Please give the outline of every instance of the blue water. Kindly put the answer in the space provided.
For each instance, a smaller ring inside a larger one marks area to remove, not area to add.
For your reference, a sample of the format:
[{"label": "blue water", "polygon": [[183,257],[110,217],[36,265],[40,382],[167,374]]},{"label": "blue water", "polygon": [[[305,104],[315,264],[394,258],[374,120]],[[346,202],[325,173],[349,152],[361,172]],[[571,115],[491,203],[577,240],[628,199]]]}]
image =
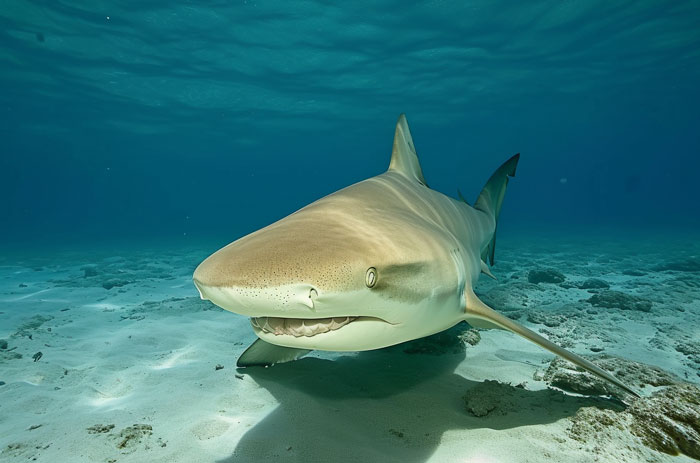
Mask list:
[{"label": "blue water", "polygon": [[223,243],[263,226],[334,190],[387,169],[396,117],[406,112],[426,178],[432,187],[454,196],[457,188],[472,199],[496,166],[516,152],[523,153],[518,173],[510,187],[501,217],[504,234],[526,229],[556,230],[589,229],[697,231],[700,219],[696,178],[700,169],[700,4],[692,1],[541,2],[356,2],[340,6],[332,2],[90,2],[52,1],[5,1],[0,11],[0,195],[3,199],[0,238],[6,244],[215,239]]},{"label": "blue water", "polygon": [[[700,2],[696,1],[311,1],[130,1],[8,0],[0,3],[0,460],[4,462],[256,462],[264,461],[503,462],[537,461],[684,462],[697,458],[700,355]],[[216,249],[341,188],[387,170],[395,124],[400,113],[406,114],[428,185],[456,198],[458,188],[472,202],[492,172],[514,153],[522,153],[516,177],[511,179],[499,220],[494,281],[482,277],[476,295],[502,313],[572,351],[597,362],[609,356],[620,364],[620,376],[642,394],[634,416],[599,389],[582,398],[547,376],[554,355],[507,332],[469,329],[465,322],[435,336],[364,354],[313,352],[299,361],[270,368],[236,369],[236,360],[256,338],[247,319],[200,300],[191,278],[195,267]]]}]

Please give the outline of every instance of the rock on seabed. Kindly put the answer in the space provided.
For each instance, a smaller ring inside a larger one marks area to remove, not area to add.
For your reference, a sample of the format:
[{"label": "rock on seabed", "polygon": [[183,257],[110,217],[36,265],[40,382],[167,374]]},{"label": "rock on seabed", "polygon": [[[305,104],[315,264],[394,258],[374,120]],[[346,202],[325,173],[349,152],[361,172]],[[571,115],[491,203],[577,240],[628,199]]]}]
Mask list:
[{"label": "rock on seabed", "polygon": [[618,291],[610,290],[604,290],[594,295],[586,301],[592,305],[598,307],[611,308],[615,308],[623,310],[633,310],[647,312],[651,311],[652,306],[652,302],[637,296],[626,294]]},{"label": "rock on seabed", "polygon": [[566,280],[566,276],[560,272],[556,270],[552,269],[537,269],[529,271],[528,276],[528,282],[536,284],[543,283],[561,283]]}]

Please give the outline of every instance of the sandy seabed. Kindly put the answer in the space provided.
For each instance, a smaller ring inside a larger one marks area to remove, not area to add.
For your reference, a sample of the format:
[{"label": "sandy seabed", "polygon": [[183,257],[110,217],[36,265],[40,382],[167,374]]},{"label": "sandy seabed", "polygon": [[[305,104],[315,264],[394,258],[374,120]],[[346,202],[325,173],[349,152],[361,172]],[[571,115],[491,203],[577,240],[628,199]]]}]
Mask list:
[{"label": "sandy seabed", "polygon": [[[662,452],[639,432],[620,400],[566,392],[552,386],[545,373],[554,356],[512,334],[500,331],[470,331],[465,323],[437,336],[381,350],[356,354],[314,352],[300,361],[265,368],[235,369],[236,359],[255,338],[247,320],[200,300],[191,282],[192,269],[217,246],[204,245],[182,249],[113,249],[48,253],[42,256],[4,255],[0,262],[0,462],[82,462],[374,462],[686,462],[694,458]],[[564,236],[541,239],[500,239],[494,271],[499,281],[481,280],[476,292],[491,306],[577,353],[595,356],[608,355],[659,367],[680,383],[700,384],[700,244],[692,238],[570,239]],[[637,379],[633,385],[647,398],[669,385]]]}]

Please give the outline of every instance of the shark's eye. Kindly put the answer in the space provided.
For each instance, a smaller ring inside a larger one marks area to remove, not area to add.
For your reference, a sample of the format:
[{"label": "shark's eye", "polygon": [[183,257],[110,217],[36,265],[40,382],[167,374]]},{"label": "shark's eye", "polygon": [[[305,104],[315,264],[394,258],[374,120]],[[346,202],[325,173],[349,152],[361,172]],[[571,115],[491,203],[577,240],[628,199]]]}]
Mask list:
[{"label": "shark's eye", "polygon": [[372,267],[371,267],[367,270],[366,275],[366,286],[370,288],[371,288],[376,285],[377,277],[377,273],[376,268]]}]

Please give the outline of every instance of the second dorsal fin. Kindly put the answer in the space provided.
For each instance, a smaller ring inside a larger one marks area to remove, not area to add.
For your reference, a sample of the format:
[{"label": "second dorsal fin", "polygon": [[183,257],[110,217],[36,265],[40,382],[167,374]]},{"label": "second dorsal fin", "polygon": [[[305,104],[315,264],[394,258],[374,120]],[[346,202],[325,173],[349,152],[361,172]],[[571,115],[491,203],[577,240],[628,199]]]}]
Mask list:
[{"label": "second dorsal fin", "polygon": [[398,172],[427,186],[427,184],[424,178],[410,132],[405,115],[401,114],[397,122],[389,170]]}]

